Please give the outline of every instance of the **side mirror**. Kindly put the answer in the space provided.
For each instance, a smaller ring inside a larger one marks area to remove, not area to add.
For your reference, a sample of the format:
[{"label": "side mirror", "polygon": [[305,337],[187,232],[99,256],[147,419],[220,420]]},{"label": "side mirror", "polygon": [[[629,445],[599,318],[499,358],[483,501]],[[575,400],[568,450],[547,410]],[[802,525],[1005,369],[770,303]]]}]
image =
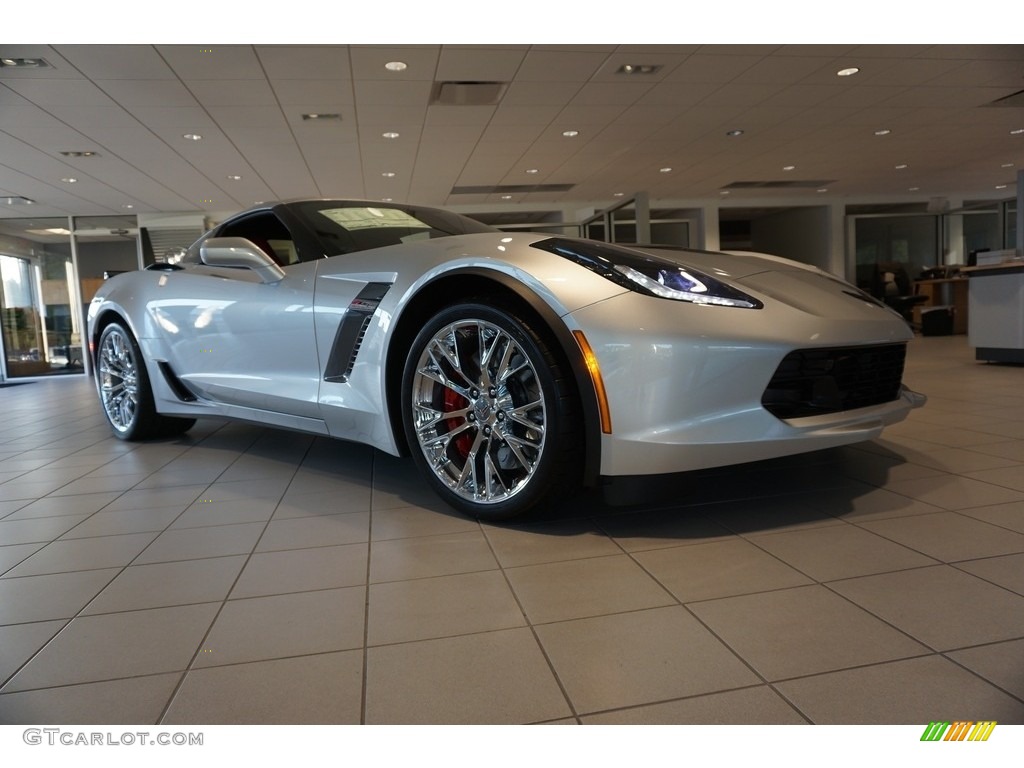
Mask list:
[{"label": "side mirror", "polygon": [[218,267],[241,268],[249,269],[256,273],[264,283],[274,283],[284,278],[285,272],[273,260],[270,256],[248,239],[237,237],[209,238],[200,246],[200,259],[204,265]]}]

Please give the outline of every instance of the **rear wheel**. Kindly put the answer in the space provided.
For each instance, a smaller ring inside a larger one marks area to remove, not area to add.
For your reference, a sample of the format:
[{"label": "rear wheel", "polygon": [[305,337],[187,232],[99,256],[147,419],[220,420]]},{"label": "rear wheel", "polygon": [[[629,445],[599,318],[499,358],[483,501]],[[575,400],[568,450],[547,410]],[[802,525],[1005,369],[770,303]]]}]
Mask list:
[{"label": "rear wheel", "polygon": [[553,493],[573,486],[579,451],[579,412],[575,392],[543,337],[515,312],[469,302],[446,309],[433,317],[414,340],[404,369],[402,396],[403,424],[415,460],[433,488],[452,506],[477,518],[494,520],[517,516]]},{"label": "rear wheel", "polygon": [[139,346],[130,332],[118,322],[112,322],[104,328],[100,336],[95,366],[98,390],[105,415],[116,437],[125,440],[137,440],[183,433],[194,425],[195,419],[162,416],[156,412],[152,390]]}]

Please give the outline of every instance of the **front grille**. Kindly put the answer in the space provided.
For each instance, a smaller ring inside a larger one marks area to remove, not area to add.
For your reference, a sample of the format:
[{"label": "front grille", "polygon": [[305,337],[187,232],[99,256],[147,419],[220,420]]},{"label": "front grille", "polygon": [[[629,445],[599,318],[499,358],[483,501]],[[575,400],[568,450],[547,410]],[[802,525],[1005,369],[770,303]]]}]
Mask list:
[{"label": "front grille", "polygon": [[783,359],[762,397],[762,405],[777,418],[788,419],[845,411],[893,401],[899,398],[906,349],[904,344],[800,350],[792,352]]}]

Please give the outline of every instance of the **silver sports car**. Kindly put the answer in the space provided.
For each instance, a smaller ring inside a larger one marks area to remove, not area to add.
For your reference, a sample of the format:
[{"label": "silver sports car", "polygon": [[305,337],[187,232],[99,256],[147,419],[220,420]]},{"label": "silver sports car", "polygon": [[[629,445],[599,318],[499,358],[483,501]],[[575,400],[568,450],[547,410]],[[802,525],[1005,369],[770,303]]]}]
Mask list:
[{"label": "silver sports car", "polygon": [[856,288],[814,268],[772,256],[612,244],[532,233],[508,234],[443,210],[362,201],[304,200],[259,206],[222,222],[178,258],[107,280],[89,307],[89,336],[101,405],[117,437],[132,440],[181,433],[203,416],[226,417],[364,443],[394,455],[411,454],[430,485],[452,506],[478,518],[506,518],[582,485],[642,488],[671,473],[758,460],[872,439],[925,400],[901,385],[906,344],[913,334],[900,317]]}]

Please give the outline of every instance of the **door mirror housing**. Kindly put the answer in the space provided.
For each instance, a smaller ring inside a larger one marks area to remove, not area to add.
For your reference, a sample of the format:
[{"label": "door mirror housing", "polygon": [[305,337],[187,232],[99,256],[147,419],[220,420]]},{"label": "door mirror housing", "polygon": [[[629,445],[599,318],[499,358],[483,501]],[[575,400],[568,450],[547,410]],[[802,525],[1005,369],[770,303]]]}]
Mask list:
[{"label": "door mirror housing", "polygon": [[257,274],[264,283],[274,283],[284,278],[285,273],[268,254],[248,239],[239,237],[224,237],[220,238],[210,238],[200,245],[200,259],[206,266],[233,268],[243,268],[251,270]]}]

